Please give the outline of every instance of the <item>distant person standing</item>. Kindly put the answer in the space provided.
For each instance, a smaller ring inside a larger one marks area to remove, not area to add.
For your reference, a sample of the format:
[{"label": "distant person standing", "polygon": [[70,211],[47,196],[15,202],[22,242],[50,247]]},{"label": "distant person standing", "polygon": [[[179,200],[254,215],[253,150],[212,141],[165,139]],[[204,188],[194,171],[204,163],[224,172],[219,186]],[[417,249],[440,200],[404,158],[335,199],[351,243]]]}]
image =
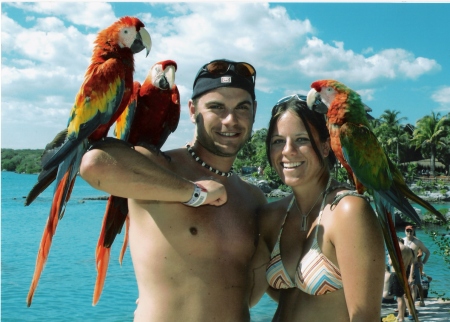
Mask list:
[{"label": "distant person standing", "polygon": [[[406,306],[411,314],[411,309],[409,303],[405,298],[405,291],[402,284],[397,275],[394,268],[392,267],[393,272],[391,274],[389,285],[389,295],[395,295],[397,300],[397,308],[398,312],[397,321],[399,322],[403,322],[405,316]],[[405,266],[409,285],[411,285],[414,283],[413,272],[415,267],[414,262],[414,257],[413,252],[404,245],[404,240],[400,238],[398,241],[401,252],[402,259]],[[392,261],[389,256],[389,264],[392,265]]]},{"label": "distant person standing", "polygon": [[429,258],[430,252],[426,246],[424,245],[422,241],[415,237],[415,230],[413,226],[409,225],[405,227],[405,231],[406,237],[404,241],[406,246],[413,250],[414,254],[414,264],[418,263],[418,257],[419,249],[423,254],[423,258],[420,265],[415,265],[414,272],[414,284],[411,288],[411,293],[414,300],[416,298],[416,294],[414,285],[417,285],[419,291],[420,301],[420,305],[421,307],[425,306],[423,294],[423,289],[421,283],[420,268],[418,267],[425,265]]}]

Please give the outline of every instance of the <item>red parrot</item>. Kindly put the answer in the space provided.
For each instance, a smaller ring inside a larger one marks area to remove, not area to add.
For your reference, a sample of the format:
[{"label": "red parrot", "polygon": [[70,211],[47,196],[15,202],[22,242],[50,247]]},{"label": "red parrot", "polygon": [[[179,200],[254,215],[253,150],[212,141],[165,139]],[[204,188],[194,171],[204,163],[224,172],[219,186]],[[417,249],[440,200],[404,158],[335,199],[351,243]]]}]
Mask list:
[{"label": "red parrot", "polygon": [[[38,252],[35,271],[27,298],[27,305],[30,306],[40,276],[47,259],[52,240],[58,222],[62,217],[77,175],[82,157],[91,142],[105,138],[110,127],[116,120],[128,104],[132,91],[134,67],[134,54],[139,52],[146,48],[147,56],[151,48],[151,37],[140,20],[134,17],[124,16],[107,28],[99,32],[94,43],[93,54],[80,89],[75,98],[75,102],[70,113],[65,141],[54,145],[54,150],[50,146],[42,158],[43,168],[42,177],[37,178],[43,182],[53,181],[56,176],[56,182],[52,205]],[[32,200],[49,185],[44,183],[36,189],[44,188],[40,191],[33,190]]]},{"label": "red parrot", "polygon": [[[159,152],[169,135],[176,130],[180,116],[180,101],[178,89],[175,83],[175,72],[177,68],[176,62],[172,60],[166,60],[153,65],[141,87],[138,81],[134,82],[133,94],[129,105],[117,120],[115,131],[116,137],[134,146],[139,145],[148,147]],[[124,241],[119,259],[121,264],[127,244],[129,223],[128,214],[127,199],[111,195],[108,200],[102,224],[102,229],[97,243],[96,256],[97,276],[93,298],[93,305],[97,304],[103,288],[110,256],[110,248],[117,234],[121,232],[124,222],[126,222]]]},{"label": "red parrot", "polygon": [[[392,217],[392,207],[396,207],[419,225],[421,224],[420,218],[410,204],[407,198],[423,206],[445,222],[445,217],[430,204],[412,192],[406,184],[401,173],[387,155],[375,136],[367,119],[365,109],[360,97],[357,93],[338,81],[332,80],[320,80],[312,83],[311,88],[307,96],[307,103],[309,107],[320,113],[326,113],[328,127],[330,134],[331,148],[354,182],[358,193],[362,194],[366,190],[373,195],[375,205],[384,236],[386,244],[396,272],[403,281],[408,298],[414,308],[414,304],[411,297],[404,267],[398,242]],[[313,108],[318,97],[328,107],[327,111]],[[414,315],[417,321],[416,311]]]}]

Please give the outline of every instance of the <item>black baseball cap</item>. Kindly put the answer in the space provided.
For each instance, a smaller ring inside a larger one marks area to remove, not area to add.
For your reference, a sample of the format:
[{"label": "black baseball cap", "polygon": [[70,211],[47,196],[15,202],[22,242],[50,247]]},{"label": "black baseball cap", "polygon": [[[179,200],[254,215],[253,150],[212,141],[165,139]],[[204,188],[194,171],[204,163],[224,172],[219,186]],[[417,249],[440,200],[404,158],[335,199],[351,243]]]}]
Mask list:
[{"label": "black baseball cap", "polygon": [[236,62],[226,59],[217,59],[219,60],[214,60],[202,66],[198,72],[194,80],[193,87],[192,100],[203,94],[217,88],[228,87],[240,88],[247,91],[251,96],[254,101],[255,99],[255,89],[256,69],[251,65],[244,62]]}]

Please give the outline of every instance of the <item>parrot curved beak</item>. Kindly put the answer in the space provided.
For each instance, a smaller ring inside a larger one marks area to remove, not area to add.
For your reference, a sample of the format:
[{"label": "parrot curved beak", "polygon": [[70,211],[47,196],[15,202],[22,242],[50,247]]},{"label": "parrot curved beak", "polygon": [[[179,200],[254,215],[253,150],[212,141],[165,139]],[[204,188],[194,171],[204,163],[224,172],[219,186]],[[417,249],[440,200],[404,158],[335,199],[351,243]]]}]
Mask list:
[{"label": "parrot curved beak", "polygon": [[130,48],[134,54],[138,53],[144,49],[145,47],[146,49],[146,57],[147,57],[151,49],[152,45],[152,43],[150,35],[146,29],[142,27],[140,30],[137,34],[136,38]]},{"label": "parrot curved beak", "polygon": [[320,93],[315,90],[317,89],[311,88],[312,89],[308,92],[306,102],[307,102],[307,106],[312,110],[322,114],[326,114],[328,112],[328,108],[320,99]]},{"label": "parrot curved beak", "polygon": [[168,65],[164,72],[165,76],[166,79],[169,84],[169,89],[171,89],[175,83],[175,73],[176,67],[172,65]]},{"label": "parrot curved beak", "polygon": [[[155,65],[156,68],[152,68],[148,76],[151,77],[153,85],[162,90],[168,90],[172,89],[172,88],[175,83],[175,77],[176,65],[167,65],[164,63]],[[158,68],[158,65],[161,67],[162,68]]]}]

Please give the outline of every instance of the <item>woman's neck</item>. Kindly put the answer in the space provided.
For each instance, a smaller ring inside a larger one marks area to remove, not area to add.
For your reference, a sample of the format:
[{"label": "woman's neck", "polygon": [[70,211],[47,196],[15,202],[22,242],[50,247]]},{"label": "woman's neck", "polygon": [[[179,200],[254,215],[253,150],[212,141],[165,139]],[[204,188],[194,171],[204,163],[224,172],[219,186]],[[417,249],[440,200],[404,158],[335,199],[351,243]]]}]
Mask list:
[{"label": "woman's neck", "polygon": [[332,179],[330,173],[324,173],[324,175],[320,176],[316,182],[309,184],[299,186],[292,190],[294,194],[300,211],[304,214],[315,205],[318,197],[319,199],[321,194],[323,198],[327,186],[329,186],[328,181]]}]

